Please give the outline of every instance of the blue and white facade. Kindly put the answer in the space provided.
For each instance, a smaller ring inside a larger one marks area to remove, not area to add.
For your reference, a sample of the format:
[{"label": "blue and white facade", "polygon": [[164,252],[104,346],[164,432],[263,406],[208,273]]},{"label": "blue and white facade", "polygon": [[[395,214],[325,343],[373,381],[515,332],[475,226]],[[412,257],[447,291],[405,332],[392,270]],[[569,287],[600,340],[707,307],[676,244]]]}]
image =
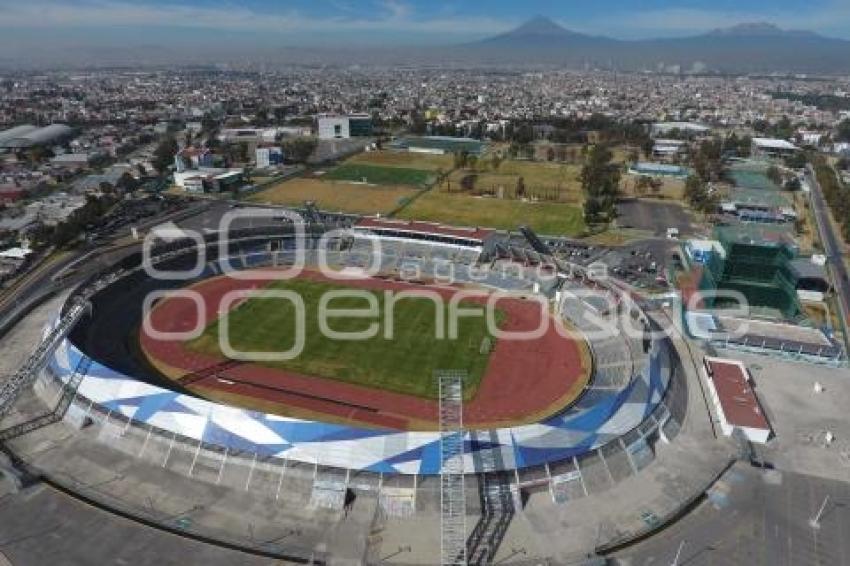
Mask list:
[{"label": "blue and white facade", "polygon": [[[438,474],[440,465],[438,433],[379,430],[289,418],[231,407],[161,388],[119,373],[94,361],[82,381],[76,399],[77,407],[86,410],[93,406],[113,415],[120,415],[136,424],[210,445],[297,461],[350,469],[403,474]],[[497,461],[504,470],[534,466],[574,457],[600,447],[638,427],[661,403],[671,377],[671,361],[668,341],[655,341],[645,364],[627,386],[618,391],[589,391],[573,406],[563,413],[535,424],[493,430],[498,442],[481,443],[473,438],[474,433],[466,433],[465,469],[469,473],[482,472],[478,451],[496,451],[495,457],[484,461]],[[66,382],[85,355],[67,339],[56,351],[48,370]]]}]

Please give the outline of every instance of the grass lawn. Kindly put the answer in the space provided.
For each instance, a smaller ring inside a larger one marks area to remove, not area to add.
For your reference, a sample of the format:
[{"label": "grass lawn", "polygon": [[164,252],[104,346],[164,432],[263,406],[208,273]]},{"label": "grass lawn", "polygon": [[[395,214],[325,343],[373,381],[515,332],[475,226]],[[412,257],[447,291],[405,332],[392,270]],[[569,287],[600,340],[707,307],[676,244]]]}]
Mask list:
[{"label": "grass lawn", "polygon": [[369,184],[386,185],[409,185],[414,187],[425,188],[434,182],[436,178],[435,172],[402,167],[386,167],[377,165],[350,163],[346,163],[335,168],[326,173],[322,178],[335,181],[344,181],[365,182]]},{"label": "grass lawn", "polygon": [[540,197],[557,193],[557,202],[579,204],[583,202],[580,178],[581,167],[577,165],[513,160],[505,160],[496,171],[487,166],[482,166],[475,170],[458,170],[452,173],[450,180],[441,184],[440,189],[447,190],[450,182],[452,193],[461,190],[461,178],[471,174],[477,175],[474,188],[470,192],[474,194],[488,191],[498,194],[500,186],[506,196],[513,197],[518,179],[522,176],[526,189],[527,195]]},{"label": "grass lawn", "polygon": [[438,155],[418,153],[383,151],[362,152],[347,160],[345,164],[361,164],[391,167],[403,167],[421,170],[434,171],[441,169],[449,172],[454,166],[454,159],[452,155]]},{"label": "grass lawn", "polygon": [[[378,336],[364,341],[343,341],[326,337],[320,332],[317,315],[320,298],[326,291],[351,288],[322,282],[295,279],[275,282],[266,288],[292,290],[304,299],[306,314],[305,345],[300,357],[284,362],[266,362],[262,365],[430,399],[438,399],[438,386],[433,377],[434,370],[447,368],[466,370],[469,377],[464,387],[464,397],[468,400],[474,397],[486,369],[489,352],[481,353],[483,341],[489,336],[483,317],[459,317],[458,340],[435,339],[436,316],[434,302],[423,298],[409,298],[396,302],[393,308],[394,336],[390,341],[383,338],[385,305],[383,292],[370,292],[377,298],[381,315],[375,319],[354,318],[329,320],[329,327],[338,332],[363,331],[376,321],[380,321]],[[246,351],[284,352],[293,347],[294,308],[290,301],[257,298],[246,301],[229,313],[231,343],[236,350]],[[188,344],[189,349],[221,356],[218,339],[220,326],[218,321],[208,327],[202,336]],[[345,297],[332,300],[330,307],[336,309],[365,309],[369,304],[362,298]],[[448,322],[448,303],[441,306]],[[497,311],[497,323],[505,316]]]},{"label": "grass lawn", "polygon": [[655,190],[648,188],[641,194],[637,189],[638,175],[625,174],[620,184],[623,195],[628,196],[650,198],[659,198],[680,201],[684,201],[684,196],[685,180],[671,177],[657,177],[661,182],[659,189]]},{"label": "grass lawn", "polygon": [[398,216],[407,219],[435,221],[461,226],[479,226],[499,229],[514,230],[520,225],[527,224],[539,234],[576,236],[581,235],[586,228],[581,207],[568,204],[543,202],[537,203],[470,196],[462,194],[450,194],[434,189],[420,197],[408,207],[402,210]]},{"label": "grass lawn", "polygon": [[382,186],[378,187],[344,183],[335,183],[314,179],[296,178],[275,185],[251,195],[248,201],[295,206],[302,206],[306,200],[315,200],[321,209],[332,211],[338,211],[369,215],[377,213],[387,214],[414,196],[419,191],[411,187],[401,186]]}]

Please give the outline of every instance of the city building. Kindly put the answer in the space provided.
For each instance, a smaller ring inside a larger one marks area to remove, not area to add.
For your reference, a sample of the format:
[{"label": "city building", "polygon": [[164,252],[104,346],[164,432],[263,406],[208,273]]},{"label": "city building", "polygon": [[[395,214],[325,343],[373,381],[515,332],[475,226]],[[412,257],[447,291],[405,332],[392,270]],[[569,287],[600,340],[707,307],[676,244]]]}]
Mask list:
[{"label": "city building", "polygon": [[748,370],[742,362],[735,360],[710,357],[704,357],[703,369],[711,398],[717,415],[721,430],[725,436],[732,436],[737,430],[747,441],[762,444],[768,443],[771,433],[771,428],[752,386]]},{"label": "city building", "polygon": [[256,164],[258,168],[267,168],[273,166],[279,165],[283,163],[283,150],[279,147],[261,147],[256,149]]},{"label": "city building", "polygon": [[799,151],[799,148],[792,143],[785,140],[772,138],[753,138],[752,143],[752,148],[751,152],[754,157],[779,158],[789,156]]},{"label": "city building", "polygon": [[92,157],[89,153],[69,153],[58,155],[50,159],[50,164],[53,166],[68,169],[80,169],[88,167],[91,161]]},{"label": "city building", "polygon": [[673,160],[678,158],[687,154],[688,148],[687,142],[681,140],[663,139],[655,139],[652,152],[654,158]]},{"label": "city building", "polygon": [[338,115],[331,115],[326,114],[318,116],[318,137],[321,139],[346,139],[352,137],[372,136],[372,119],[370,115],[366,114]]},{"label": "city building", "polygon": [[174,185],[188,192],[196,193],[211,192],[225,192],[237,189],[244,184],[244,172],[240,169],[234,169],[202,167],[173,173]]}]

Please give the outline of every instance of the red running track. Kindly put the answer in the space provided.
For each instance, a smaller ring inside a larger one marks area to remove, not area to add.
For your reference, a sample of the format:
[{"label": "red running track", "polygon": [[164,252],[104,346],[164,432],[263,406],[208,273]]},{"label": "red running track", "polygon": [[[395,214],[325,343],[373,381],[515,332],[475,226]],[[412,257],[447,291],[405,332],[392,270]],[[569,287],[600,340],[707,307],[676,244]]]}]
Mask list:
[{"label": "red running track", "polygon": [[[439,415],[436,401],[268,367],[248,362],[196,381],[189,387],[198,394],[235,402],[250,409],[283,414],[328,416],[335,420],[403,430],[434,429]],[[544,336],[533,340],[497,340],[476,396],[464,406],[464,424],[469,427],[505,426],[540,420],[571,402],[582,392],[589,376],[589,358],[580,342],[561,335],[554,326],[562,324],[552,318]],[[226,359],[188,350],[184,342],[155,339],[143,330],[139,333],[143,350],[153,363],[171,378],[178,378],[221,363]],[[195,327],[198,314],[194,303],[184,297],[165,298],[152,309],[150,326],[160,332],[186,331]],[[222,297],[230,291],[263,288],[268,282],[222,276],[202,281],[191,288],[203,297],[207,325],[217,318]],[[435,291],[447,300],[460,290],[455,287],[425,285],[375,278],[343,280],[329,279],[316,271],[305,271],[299,277],[357,288],[399,291],[423,288]],[[499,299],[498,306],[507,316],[500,328],[505,331],[519,331],[538,328],[542,315],[539,303],[518,298]],[[485,297],[467,300],[484,304]]]}]

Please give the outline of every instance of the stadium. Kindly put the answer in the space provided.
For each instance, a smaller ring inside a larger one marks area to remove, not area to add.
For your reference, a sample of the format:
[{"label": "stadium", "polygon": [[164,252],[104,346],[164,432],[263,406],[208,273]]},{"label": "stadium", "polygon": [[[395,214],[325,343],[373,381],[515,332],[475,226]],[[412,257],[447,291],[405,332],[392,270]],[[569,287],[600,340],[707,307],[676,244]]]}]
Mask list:
[{"label": "stadium", "polygon": [[[514,292],[499,308],[503,327],[518,329],[542,316],[552,316],[569,333],[550,331],[527,344],[496,340],[482,364],[481,336],[443,358],[453,366],[421,369],[428,375],[444,370],[479,376],[463,383],[459,401],[463,403],[463,473],[512,472],[516,488],[546,485],[555,477],[563,490],[602,463],[624,475],[634,473],[651,460],[654,442],[673,437],[684,415],[684,393],[670,386],[676,360],[666,340],[623,331],[609,337],[585,312],[589,309],[601,317],[604,302],[577,298],[581,289],[593,288],[601,296],[611,292],[585,275],[521,264],[488,252],[489,231],[464,232],[428,224],[363,221],[352,229],[330,237],[325,226],[311,225],[300,249],[293,225],[233,231],[227,241],[208,234],[203,244],[182,238],[152,249],[156,270],[189,272],[201,256],[204,265],[191,281],[150,278],[136,253],[77,289],[65,304],[64,317],[75,315],[82,300],[90,301],[92,316],[83,316],[57,350],[49,369],[58,382],[79,384],[68,419],[115,419],[215,451],[256,456],[358,477],[361,483],[384,481],[384,476],[428,476],[442,473],[440,408],[451,401],[426,375],[406,388],[356,373],[346,381],[303,368],[299,372],[281,364],[241,364],[205,350],[191,350],[188,342],[158,340],[140,329],[144,297],[151,292],[193,287],[204,299],[204,309],[213,310],[224,291],[259,287],[258,270],[280,269],[291,264],[301,251],[308,269],[292,282],[324,285],[326,278],[313,269],[322,254],[335,269],[361,269],[378,259],[377,275],[353,283],[364,289],[437,289],[447,298],[461,287]],[[175,295],[158,300],[149,318],[158,331],[176,331],[179,324],[191,323],[192,303]],[[453,268],[456,289],[435,284],[436,271],[448,264]],[[541,314],[538,301],[523,300],[523,294],[544,296],[552,314]],[[636,306],[620,304],[616,310],[632,308],[626,319],[646,323]],[[239,307],[256,324],[256,310],[249,301]],[[367,357],[363,366],[379,373],[387,368]],[[335,361],[319,356],[313,368]],[[482,278],[473,272],[482,265],[490,267]],[[374,240],[380,241],[380,257],[374,258]],[[417,273],[405,281],[399,276],[405,270]],[[552,363],[540,364],[543,350]],[[390,356],[376,348],[374,357]]]}]

